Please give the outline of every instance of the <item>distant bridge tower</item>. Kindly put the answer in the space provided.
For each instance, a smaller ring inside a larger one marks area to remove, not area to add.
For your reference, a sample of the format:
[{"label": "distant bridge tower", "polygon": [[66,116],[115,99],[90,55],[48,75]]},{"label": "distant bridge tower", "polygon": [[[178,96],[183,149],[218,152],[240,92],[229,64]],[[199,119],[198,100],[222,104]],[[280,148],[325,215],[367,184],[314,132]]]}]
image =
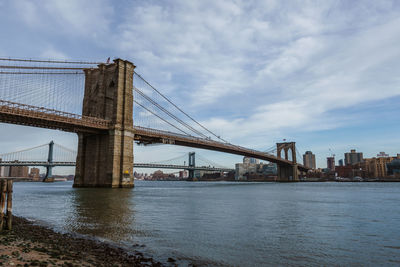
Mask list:
[{"label": "distant bridge tower", "polygon": [[52,178],[53,159],[54,143],[52,140],[49,144],[48,159],[47,161],[49,165],[46,166],[46,174],[44,180],[43,178],[43,182],[53,182],[54,180],[53,176]]},{"label": "distant bridge tower", "polygon": [[134,187],[133,170],[133,145],[134,141],[133,122],[133,76],[135,67],[131,62],[117,59],[111,64],[100,64],[97,68],[91,69],[85,69],[85,90],[84,94],[82,115],[94,117],[109,120],[111,124],[109,130],[102,133],[96,133],[92,134],[84,133],[78,133],[78,149],[74,187]]},{"label": "distant bridge tower", "polygon": [[[188,156],[189,154],[188,166],[194,168],[195,166],[195,152],[189,152]],[[188,175],[189,180],[193,180],[194,178],[194,169],[189,169],[189,177]]]},{"label": "distant bridge tower", "polygon": [[[296,151],[295,142],[285,142],[281,143],[277,143],[277,156],[282,159],[281,153],[283,150],[284,154],[284,159],[292,161],[292,164],[285,165],[281,164],[278,164],[278,181],[283,182],[294,182],[299,181],[296,156]],[[289,154],[291,157],[291,159],[289,159]]]}]

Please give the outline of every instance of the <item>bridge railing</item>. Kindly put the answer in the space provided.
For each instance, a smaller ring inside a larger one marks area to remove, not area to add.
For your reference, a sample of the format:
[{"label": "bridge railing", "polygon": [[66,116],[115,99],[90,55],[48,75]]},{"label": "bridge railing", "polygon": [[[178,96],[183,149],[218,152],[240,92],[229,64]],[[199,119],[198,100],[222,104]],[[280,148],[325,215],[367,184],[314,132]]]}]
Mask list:
[{"label": "bridge railing", "polygon": [[108,128],[110,123],[106,120],[67,112],[41,107],[13,102],[0,99],[0,111],[5,113],[30,116],[34,114],[36,118],[37,117],[44,117],[48,118],[48,115],[52,115],[62,117],[64,122],[68,122],[72,123],[78,121],[85,122],[83,123],[88,124],[102,128]]},{"label": "bridge railing", "polygon": [[75,160],[70,162],[58,161],[49,162],[45,161],[20,161],[16,160],[18,161],[0,161],[0,166],[67,166],[65,167],[75,166],[76,164]]},{"label": "bridge railing", "polygon": [[134,163],[134,167],[141,168],[155,168],[184,169],[202,170],[215,171],[231,171],[235,169],[228,168],[224,168],[205,166],[194,166],[182,165],[164,164],[144,163]]}]

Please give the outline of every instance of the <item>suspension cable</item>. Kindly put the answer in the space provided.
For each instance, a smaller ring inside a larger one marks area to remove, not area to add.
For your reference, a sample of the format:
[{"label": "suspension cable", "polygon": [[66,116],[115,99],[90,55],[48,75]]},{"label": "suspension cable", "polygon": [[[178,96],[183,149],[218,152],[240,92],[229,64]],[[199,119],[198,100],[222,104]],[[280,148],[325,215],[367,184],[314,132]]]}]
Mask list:
[{"label": "suspension cable", "polygon": [[136,104],[140,106],[144,109],[149,112],[153,115],[157,117],[171,126],[183,133],[190,136],[191,135],[187,133],[174,125],[160,116],[150,110],[144,106],[134,99],[133,100]]},{"label": "suspension cable", "polygon": [[216,163],[197,154],[196,156],[196,160],[199,159],[204,161],[204,162],[208,163],[213,166],[215,167],[228,169],[227,167]]},{"label": "suspension cable", "polygon": [[150,84],[139,74],[137,72],[133,72],[140,78],[155,91],[162,97],[172,105],[189,118],[193,121],[198,125],[211,134],[220,140],[221,140],[226,143],[228,143],[229,142],[225,140],[208,129],[198,122],[188,114],[181,109],[165,96]]},{"label": "suspension cable", "polygon": [[69,152],[73,153],[77,153],[77,151],[73,150],[58,144],[54,143],[54,145]]},{"label": "suspension cable", "polygon": [[18,66],[4,65],[0,65],[0,69],[35,69],[52,70],[82,70],[86,68],[72,67],[45,67],[27,66]]},{"label": "suspension cable", "polygon": [[158,108],[165,113],[178,122],[190,130],[199,135],[203,137],[204,138],[208,138],[204,134],[195,129],[188,124],[183,121],[174,115],[156,102],[151,98],[145,94],[140,90],[138,88],[134,87],[135,92],[136,91],[147,100]]},{"label": "suspension cable", "polygon": [[185,158],[186,152],[181,152],[185,154],[185,155],[181,155],[170,159],[164,160],[153,162],[149,162],[149,164],[161,164],[167,162],[169,162],[180,159],[185,159]]},{"label": "suspension cable", "polygon": [[51,74],[61,75],[70,74],[75,74],[82,75],[85,73],[81,72],[6,72],[0,71],[0,74],[31,74],[38,75]]},{"label": "suspension cable", "polygon": [[43,145],[39,145],[34,147],[21,150],[12,152],[8,152],[6,153],[0,154],[0,156],[10,155],[11,154],[24,152],[32,150],[37,148],[42,147],[48,146],[48,144],[41,144]]},{"label": "suspension cable", "polygon": [[12,61],[27,62],[46,63],[51,63],[70,64],[78,64],[91,65],[106,64],[103,62],[96,62],[78,61],[70,61],[52,60],[44,60],[26,59],[7,58],[0,58],[0,61]]}]

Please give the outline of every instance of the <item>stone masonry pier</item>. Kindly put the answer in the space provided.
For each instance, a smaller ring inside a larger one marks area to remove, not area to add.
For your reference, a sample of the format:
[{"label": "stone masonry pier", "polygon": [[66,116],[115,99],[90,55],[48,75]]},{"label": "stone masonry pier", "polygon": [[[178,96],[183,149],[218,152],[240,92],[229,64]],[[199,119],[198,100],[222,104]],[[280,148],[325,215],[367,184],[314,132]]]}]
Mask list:
[{"label": "stone masonry pier", "polygon": [[134,142],[133,121],[133,75],[135,66],[131,62],[117,59],[111,64],[99,64],[98,68],[90,69],[85,69],[85,88],[82,115],[98,118],[110,121],[110,125],[109,129],[99,133],[78,133],[79,138],[76,171],[74,183],[74,187],[134,187],[133,170],[133,146]]}]

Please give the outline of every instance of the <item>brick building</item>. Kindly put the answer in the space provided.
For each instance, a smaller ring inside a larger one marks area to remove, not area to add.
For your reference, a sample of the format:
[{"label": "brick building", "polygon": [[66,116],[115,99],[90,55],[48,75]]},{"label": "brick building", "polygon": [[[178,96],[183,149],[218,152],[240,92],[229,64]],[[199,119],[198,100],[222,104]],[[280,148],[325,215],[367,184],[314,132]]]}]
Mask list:
[{"label": "brick building", "polygon": [[28,178],[29,167],[25,166],[11,166],[10,169],[10,175],[8,176],[12,177],[27,178]]},{"label": "brick building", "polygon": [[29,175],[30,178],[35,181],[39,181],[40,179],[40,172],[39,168],[31,168]]}]

